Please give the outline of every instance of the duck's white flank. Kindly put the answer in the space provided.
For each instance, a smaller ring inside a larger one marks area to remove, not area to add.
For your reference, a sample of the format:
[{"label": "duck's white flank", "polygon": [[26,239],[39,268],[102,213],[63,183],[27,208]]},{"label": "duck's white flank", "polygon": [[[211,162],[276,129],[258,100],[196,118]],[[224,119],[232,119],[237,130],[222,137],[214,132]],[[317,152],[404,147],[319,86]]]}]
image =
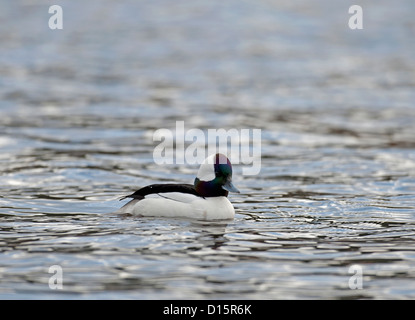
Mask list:
[{"label": "duck's white flank", "polygon": [[225,197],[217,197],[203,198],[187,194],[173,193],[166,193],[164,194],[157,194],[149,196],[142,200],[136,199],[131,201],[121,208],[115,213],[120,214],[128,213],[136,216],[167,217],[177,217],[190,218],[200,220],[230,220],[234,218],[235,211],[233,206],[229,200]]}]

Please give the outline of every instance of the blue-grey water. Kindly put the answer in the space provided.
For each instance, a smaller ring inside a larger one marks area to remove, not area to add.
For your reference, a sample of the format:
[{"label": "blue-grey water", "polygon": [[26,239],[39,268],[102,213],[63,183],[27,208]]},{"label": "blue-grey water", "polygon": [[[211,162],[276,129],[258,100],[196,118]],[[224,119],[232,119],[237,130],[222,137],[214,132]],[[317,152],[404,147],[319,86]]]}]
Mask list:
[{"label": "blue-grey water", "polygon": [[[414,2],[410,0],[386,1],[273,1],[269,0],[193,1],[55,1],[63,8],[63,30],[51,30],[48,26],[50,1],[0,0],[0,298],[7,299],[405,299],[415,299],[415,43]],[[152,155],[159,142],[153,141],[153,133],[160,128],[174,129],[177,121],[184,121],[185,129],[261,129],[261,171],[256,175],[242,175],[242,165],[235,165],[234,183],[242,193],[229,195],[236,212],[235,221],[208,223],[181,219],[141,218],[111,214],[121,205],[117,198],[145,185],[158,182],[192,183],[198,166],[184,164],[158,165]],[[363,9],[363,29],[351,30],[348,25],[350,5],[359,3]],[[50,267],[58,265],[62,272],[62,288],[55,288]]]}]

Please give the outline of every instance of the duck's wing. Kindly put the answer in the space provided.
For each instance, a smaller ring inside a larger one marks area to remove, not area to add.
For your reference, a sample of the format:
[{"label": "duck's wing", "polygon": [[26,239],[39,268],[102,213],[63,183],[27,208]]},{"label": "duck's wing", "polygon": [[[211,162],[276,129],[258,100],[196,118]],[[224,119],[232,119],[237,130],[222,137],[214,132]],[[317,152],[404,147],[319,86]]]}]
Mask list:
[{"label": "duck's wing", "polygon": [[123,200],[127,198],[133,198],[119,209],[115,212],[119,214],[124,213],[129,213],[133,212],[134,206],[140,201],[145,198],[163,198],[185,203],[190,203],[196,199],[200,199],[201,197],[196,191],[193,185],[187,184],[154,184],[142,188],[131,194],[123,197],[119,200]]},{"label": "duck's wing", "polygon": [[138,199],[139,200],[144,199],[148,195],[155,194],[159,194],[164,197],[169,198],[173,196],[170,194],[175,194],[175,197],[180,196],[180,194],[185,195],[191,195],[200,197],[200,196],[195,189],[193,185],[189,184],[153,184],[142,188],[138,190],[132,194],[125,196],[120,199],[121,200],[128,198]]}]

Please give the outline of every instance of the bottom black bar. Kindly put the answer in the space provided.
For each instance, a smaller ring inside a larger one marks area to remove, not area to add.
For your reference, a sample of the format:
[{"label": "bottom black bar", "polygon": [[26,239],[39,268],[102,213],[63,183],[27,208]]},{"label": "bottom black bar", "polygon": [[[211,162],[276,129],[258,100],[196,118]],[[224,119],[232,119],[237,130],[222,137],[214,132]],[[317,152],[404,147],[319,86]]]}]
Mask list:
[{"label": "bottom black bar", "polygon": [[[316,317],[320,320],[342,314],[340,310],[344,311],[357,310],[357,304],[354,308],[347,304],[355,302],[341,300],[329,301],[303,300],[299,301],[291,300],[127,300],[40,300],[22,301],[18,300],[2,300],[0,306],[3,302],[3,310],[14,310],[15,314],[32,316],[37,314],[43,315],[47,314],[54,317],[61,313],[68,317],[103,317],[112,318],[115,313],[116,317],[126,316],[139,319],[256,319],[272,319],[292,317]],[[368,303],[382,303],[382,305],[373,306],[369,309],[372,315],[379,315],[384,309],[384,301],[372,301]],[[400,311],[403,306],[399,305]],[[359,307],[359,312],[363,309]]]}]

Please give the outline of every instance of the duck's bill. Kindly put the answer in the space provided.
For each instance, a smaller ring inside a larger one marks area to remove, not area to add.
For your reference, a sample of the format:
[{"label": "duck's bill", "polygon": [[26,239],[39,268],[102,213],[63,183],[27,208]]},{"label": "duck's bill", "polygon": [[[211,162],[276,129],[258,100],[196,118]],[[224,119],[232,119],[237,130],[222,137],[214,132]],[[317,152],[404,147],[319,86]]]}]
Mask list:
[{"label": "duck's bill", "polygon": [[231,192],[240,193],[240,191],[233,185],[231,181],[227,181],[222,187],[223,189],[228,191]]}]

